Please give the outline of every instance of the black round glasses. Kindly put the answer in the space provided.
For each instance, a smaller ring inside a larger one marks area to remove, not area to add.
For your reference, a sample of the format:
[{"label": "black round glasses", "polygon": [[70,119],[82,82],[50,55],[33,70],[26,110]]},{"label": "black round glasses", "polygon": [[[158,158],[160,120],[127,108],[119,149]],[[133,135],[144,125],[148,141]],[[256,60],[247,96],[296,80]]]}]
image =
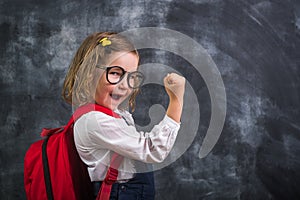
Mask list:
[{"label": "black round glasses", "polygon": [[127,78],[127,82],[129,87],[133,89],[135,89],[139,88],[142,84],[144,80],[144,75],[140,72],[139,71],[129,72],[125,71],[121,66],[108,66],[110,67],[102,66],[98,66],[96,67],[102,69],[106,70],[106,80],[111,84],[116,84],[120,82],[124,78],[126,73],[128,73]]}]

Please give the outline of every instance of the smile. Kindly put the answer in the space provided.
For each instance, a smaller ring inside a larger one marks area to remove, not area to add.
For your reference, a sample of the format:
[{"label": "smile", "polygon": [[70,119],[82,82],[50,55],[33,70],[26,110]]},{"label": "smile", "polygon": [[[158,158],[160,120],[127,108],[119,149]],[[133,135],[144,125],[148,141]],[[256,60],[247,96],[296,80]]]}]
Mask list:
[{"label": "smile", "polygon": [[123,95],[114,94],[110,94],[110,95],[113,100],[117,100],[121,99]]}]

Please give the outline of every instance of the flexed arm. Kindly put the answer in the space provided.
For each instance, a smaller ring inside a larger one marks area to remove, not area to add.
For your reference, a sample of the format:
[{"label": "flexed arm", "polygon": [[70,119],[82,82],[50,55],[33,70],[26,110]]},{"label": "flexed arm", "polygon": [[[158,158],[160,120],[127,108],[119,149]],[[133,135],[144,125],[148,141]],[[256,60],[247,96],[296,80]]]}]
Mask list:
[{"label": "flexed arm", "polygon": [[166,91],[169,96],[170,100],[168,108],[166,114],[171,118],[177,122],[180,122],[180,120],[182,112],[183,104],[183,100],[185,88],[185,78],[177,74],[173,73],[167,75],[164,79],[164,83]]}]

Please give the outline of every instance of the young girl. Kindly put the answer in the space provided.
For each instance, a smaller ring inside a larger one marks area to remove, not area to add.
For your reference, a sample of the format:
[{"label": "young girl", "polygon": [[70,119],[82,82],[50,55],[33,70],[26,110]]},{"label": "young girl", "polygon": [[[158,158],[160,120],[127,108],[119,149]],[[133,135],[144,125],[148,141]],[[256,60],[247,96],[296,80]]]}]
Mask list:
[{"label": "young girl", "polygon": [[168,74],[164,79],[165,88],[170,100],[165,116],[162,121],[149,132],[138,132],[135,127],[133,118],[129,112],[124,107],[124,102],[133,112],[135,105],[135,98],[143,82],[144,76],[138,69],[139,55],[133,44],[124,37],[115,33],[107,32],[102,32],[93,34],[86,38],[79,48],[71,64],[65,80],[62,94],[65,101],[77,107],[90,103],[95,103],[112,110],[123,118],[116,118],[97,111],[92,111],[82,116],[75,122],[74,129],[74,137],[77,150],[81,158],[88,167],[89,176],[94,185],[96,196],[109,167],[112,153],[114,152],[124,157],[123,161],[119,167],[118,181],[113,186],[110,199],[154,199],[154,181],[152,172],[144,173],[136,173],[141,172],[135,164],[137,160],[146,163],[159,163],[163,161],[171,150],[174,144],[180,125],[180,119],[182,111],[185,82],[184,78],[174,73]]}]

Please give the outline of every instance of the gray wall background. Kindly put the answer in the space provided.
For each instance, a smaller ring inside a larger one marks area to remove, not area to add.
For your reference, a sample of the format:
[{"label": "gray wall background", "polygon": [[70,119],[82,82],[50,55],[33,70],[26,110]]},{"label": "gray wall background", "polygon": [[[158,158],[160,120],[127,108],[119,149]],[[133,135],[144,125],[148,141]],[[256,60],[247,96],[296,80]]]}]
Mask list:
[{"label": "gray wall background", "polygon": [[[151,26],[169,28],[184,33],[201,44],[212,57],[221,73],[226,88],[228,109],[225,125],[220,139],[211,153],[204,159],[198,159],[198,152],[209,123],[210,113],[210,101],[207,89],[200,75],[191,69],[185,70],[176,67],[188,63],[177,56],[167,53],[154,52],[145,50],[141,52],[141,63],[156,62],[172,66],[183,73],[196,91],[201,105],[201,122],[199,131],[193,143],[183,156],[166,168],[156,172],[157,199],[300,199],[299,187],[300,183],[300,81],[300,2],[296,0],[198,0],[136,1],[106,0],[101,1],[39,0],[1,0],[0,5],[0,105],[1,109],[0,118],[0,199],[25,199],[23,184],[23,159],[26,151],[31,143],[39,139],[39,133],[43,127],[57,127],[66,123],[71,113],[71,107],[64,103],[60,97],[61,87],[69,64],[76,50],[87,35],[96,31],[123,31],[131,28]],[[158,98],[148,98],[150,93],[157,94],[163,89],[154,85],[147,85],[138,100],[140,107],[135,115],[139,117],[137,123],[143,126],[149,122],[149,116],[139,116],[155,103],[166,104],[167,98],[163,94]]]}]

